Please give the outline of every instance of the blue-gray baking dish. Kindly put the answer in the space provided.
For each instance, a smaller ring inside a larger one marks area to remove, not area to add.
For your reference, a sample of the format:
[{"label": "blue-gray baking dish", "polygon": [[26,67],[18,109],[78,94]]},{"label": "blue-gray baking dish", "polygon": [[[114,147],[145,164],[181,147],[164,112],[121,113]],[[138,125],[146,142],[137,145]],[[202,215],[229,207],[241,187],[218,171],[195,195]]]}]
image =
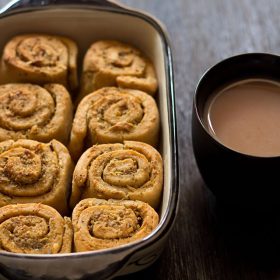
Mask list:
[{"label": "blue-gray baking dish", "polygon": [[81,58],[91,43],[99,39],[115,39],[135,45],[150,57],[155,66],[159,82],[158,102],[161,119],[161,152],[164,164],[164,188],[160,212],[160,222],[156,230],[142,240],[115,248],[96,251],[92,252],[46,255],[18,254],[0,251],[0,270],[2,274],[10,279],[95,279],[108,279],[140,270],[150,265],[160,256],[174,222],[178,206],[178,194],[179,190],[178,181],[177,146],[173,74],[171,50],[167,36],[161,24],[155,19],[149,15],[120,5],[109,1],[74,0],[70,1],[56,0],[20,0],[11,2],[0,10],[0,52],[4,45],[12,36],[23,33],[46,33],[69,36],[77,42],[80,52],[79,54]]}]

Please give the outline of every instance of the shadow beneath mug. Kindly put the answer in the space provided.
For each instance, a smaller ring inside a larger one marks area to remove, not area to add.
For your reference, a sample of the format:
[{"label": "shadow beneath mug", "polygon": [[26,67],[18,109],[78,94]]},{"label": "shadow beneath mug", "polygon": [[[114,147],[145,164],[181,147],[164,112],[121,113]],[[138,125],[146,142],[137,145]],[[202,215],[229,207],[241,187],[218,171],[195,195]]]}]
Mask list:
[{"label": "shadow beneath mug", "polygon": [[271,272],[279,269],[280,265],[280,209],[274,209],[273,211],[261,212],[250,210],[233,209],[233,208],[218,202],[216,204],[217,224],[219,235],[223,240],[231,259],[241,263],[255,267],[264,272]]}]

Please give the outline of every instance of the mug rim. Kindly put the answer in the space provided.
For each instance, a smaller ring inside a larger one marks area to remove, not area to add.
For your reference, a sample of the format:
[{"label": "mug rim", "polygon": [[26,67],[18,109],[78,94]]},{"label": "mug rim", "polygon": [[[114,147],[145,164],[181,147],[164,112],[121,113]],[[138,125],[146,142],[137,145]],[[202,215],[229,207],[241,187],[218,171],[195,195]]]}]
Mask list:
[{"label": "mug rim", "polygon": [[[193,110],[195,111],[195,115],[201,127],[203,128],[204,132],[208,134],[211,138],[217,144],[222,148],[226,150],[249,158],[260,159],[264,160],[262,159],[280,158],[280,154],[275,156],[260,156],[247,154],[240,151],[235,150],[225,145],[210,133],[211,132],[207,129],[202,117],[198,109],[198,100],[199,92],[201,85],[208,77],[213,71],[219,67],[224,64],[230,63],[241,58],[245,57],[246,59],[251,58],[252,60],[255,56],[257,58],[264,57],[268,57],[276,59],[280,61],[280,55],[272,53],[266,52],[251,52],[247,53],[242,53],[228,57],[219,61],[206,69],[201,76],[196,85],[193,98]],[[249,78],[244,78],[245,80]],[[280,74],[279,77],[280,80]]]}]

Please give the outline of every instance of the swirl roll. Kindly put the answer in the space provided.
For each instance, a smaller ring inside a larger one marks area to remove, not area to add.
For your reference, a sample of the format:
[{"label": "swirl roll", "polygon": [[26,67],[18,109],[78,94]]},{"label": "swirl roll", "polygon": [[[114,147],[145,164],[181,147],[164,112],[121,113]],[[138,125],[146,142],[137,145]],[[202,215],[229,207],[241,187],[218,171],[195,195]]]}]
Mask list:
[{"label": "swirl roll", "polygon": [[152,207],[145,203],[140,201],[122,200],[124,201],[97,199],[91,198],[80,201],[78,205],[73,209],[72,220],[74,232],[74,248],[76,252],[90,251],[115,247],[135,241],[143,238],[153,231],[158,224],[159,219],[158,215]]},{"label": "swirl roll", "polygon": [[98,41],[92,44],[88,50],[84,58],[80,97],[86,96],[85,95],[103,87],[114,86],[142,90],[154,96],[158,86],[157,80],[154,68],[150,60],[141,53],[141,51],[130,45],[116,41],[108,40],[101,40],[103,41]]},{"label": "swirl roll", "polygon": [[34,203],[29,203],[27,204],[22,204],[8,205],[0,208],[0,250],[16,253],[39,254],[71,253],[73,234],[71,219],[67,217],[63,217],[53,208],[46,205]]},{"label": "swirl roll", "polygon": [[158,141],[159,125],[159,112],[155,100],[150,96],[144,92],[136,90],[115,88],[116,87],[108,87],[96,91],[86,96],[80,103],[78,107],[74,119],[70,139],[69,148],[70,152],[74,159],[78,159],[83,150],[85,144],[90,147],[92,144],[117,143],[127,140],[139,141],[147,143],[156,147]]},{"label": "swirl roll", "polygon": [[68,210],[67,200],[70,189],[71,178],[73,169],[73,165],[68,150],[60,142],[53,140],[49,143],[43,143],[31,140],[20,140],[16,141],[10,140],[0,142],[0,207],[8,204],[23,203],[43,203],[51,206],[58,210],[61,214],[66,214]]},{"label": "swirl roll", "polygon": [[65,144],[69,141],[68,140],[71,128],[73,115],[72,108],[72,102],[69,94],[63,85],[55,84],[47,84],[43,87],[32,84],[11,83],[13,84],[0,85],[0,141],[11,139],[29,139],[46,142],[56,139]]},{"label": "swirl roll", "polygon": [[95,197],[105,199],[127,199],[144,201],[149,204],[154,208],[158,206],[160,201],[163,182],[163,166],[160,154],[151,146],[141,142],[129,141],[125,141],[124,144],[108,144],[96,145],[88,149],[81,157],[77,163],[73,174],[72,187],[72,192],[70,202],[72,209],[77,204],[80,199]]},{"label": "swirl roll", "polygon": [[75,42],[65,37],[39,34],[25,34],[11,38],[9,42],[5,45],[2,57],[1,70],[1,75],[4,76],[4,80],[6,83],[13,82],[25,82],[38,84],[53,83],[59,83],[71,90],[76,89],[78,84],[77,71],[77,54],[78,50]]}]

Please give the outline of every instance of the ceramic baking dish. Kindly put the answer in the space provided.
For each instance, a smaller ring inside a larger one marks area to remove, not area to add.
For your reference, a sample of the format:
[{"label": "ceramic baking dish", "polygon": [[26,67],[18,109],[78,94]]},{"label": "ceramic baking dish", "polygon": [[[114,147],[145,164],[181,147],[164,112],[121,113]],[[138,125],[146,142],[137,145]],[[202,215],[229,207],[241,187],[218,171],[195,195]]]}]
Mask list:
[{"label": "ceramic baking dish", "polygon": [[175,219],[178,206],[178,177],[176,127],[173,75],[171,51],[166,34],[161,25],[154,18],[141,12],[129,9],[109,1],[71,0],[73,1],[37,0],[21,0],[12,2],[0,10],[0,52],[4,45],[12,36],[23,33],[45,33],[69,36],[78,43],[79,55],[81,59],[91,43],[99,39],[114,39],[135,45],[151,58],[155,66],[159,82],[159,90],[157,98],[161,119],[161,141],[160,150],[164,163],[164,188],[160,212],[160,222],[156,230],[142,240],[115,248],[91,252],[49,255],[35,255],[17,254],[5,252],[0,252],[0,272],[10,279],[106,279],[140,270],[152,264],[161,254]]}]

